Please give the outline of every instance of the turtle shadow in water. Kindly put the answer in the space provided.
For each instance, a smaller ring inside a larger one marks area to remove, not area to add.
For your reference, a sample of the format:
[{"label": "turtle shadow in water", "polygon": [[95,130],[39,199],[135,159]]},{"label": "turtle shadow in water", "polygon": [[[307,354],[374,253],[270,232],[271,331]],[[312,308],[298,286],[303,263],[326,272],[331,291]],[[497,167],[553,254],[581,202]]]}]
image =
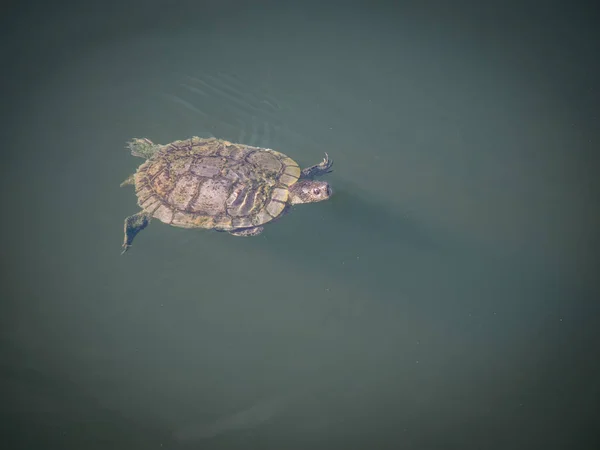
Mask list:
[{"label": "turtle shadow in water", "polygon": [[215,438],[224,435],[261,429],[284,417],[293,422],[293,427],[297,429],[312,428],[324,421],[319,412],[322,406],[320,401],[323,393],[329,391],[332,384],[340,384],[337,379],[330,379],[317,384],[265,397],[247,407],[222,416],[212,421],[202,421],[198,423],[189,422],[173,432],[173,439],[183,444],[192,444],[198,441]]},{"label": "turtle shadow in water", "polygon": [[213,438],[226,433],[248,430],[256,428],[268,422],[277,416],[284,410],[292,396],[289,395],[285,396],[272,397],[260,400],[251,406],[231,414],[222,417],[216,420],[198,424],[188,424],[176,430],[173,434],[174,439],[181,442],[191,442],[200,440]]},{"label": "turtle shadow in water", "polygon": [[126,417],[114,409],[101,406],[93,396],[86,393],[82,387],[63,377],[27,368],[16,367],[4,364],[0,366],[0,383],[6,392],[2,400],[6,419],[3,424],[3,435],[13,442],[27,443],[32,449],[44,442],[46,447],[69,448],[74,439],[82,444],[102,441],[129,444],[130,448],[141,446],[167,445],[173,441],[167,428],[152,420],[142,419],[138,420]]},{"label": "turtle shadow in water", "polygon": [[[327,272],[335,271],[346,258],[367,257],[382,259],[392,258],[398,263],[417,254],[436,255],[440,257],[449,256],[465,246],[458,238],[445,230],[435,228],[395,211],[387,205],[372,199],[355,184],[347,181],[333,180],[332,185],[334,195],[320,206],[322,220],[318,222],[319,233],[311,237],[310,246],[302,239],[290,239],[286,246],[272,245],[270,250],[282,256],[304,254],[317,252],[319,258],[312,258],[312,264],[327,266]],[[295,223],[299,230],[315,228],[314,217],[302,212],[305,208],[314,208],[318,205],[302,205],[283,220]],[[345,272],[349,267],[338,268]],[[280,224],[272,224],[269,228],[276,227]]]},{"label": "turtle shadow in water", "polygon": [[363,240],[370,245],[378,244],[395,247],[409,246],[417,248],[442,252],[449,250],[452,238],[449,234],[441,230],[435,231],[430,227],[396,211],[381,202],[370,199],[358,186],[353,183],[345,181],[334,183],[335,194],[330,200],[330,214],[335,222],[337,230],[344,234],[361,234]]}]

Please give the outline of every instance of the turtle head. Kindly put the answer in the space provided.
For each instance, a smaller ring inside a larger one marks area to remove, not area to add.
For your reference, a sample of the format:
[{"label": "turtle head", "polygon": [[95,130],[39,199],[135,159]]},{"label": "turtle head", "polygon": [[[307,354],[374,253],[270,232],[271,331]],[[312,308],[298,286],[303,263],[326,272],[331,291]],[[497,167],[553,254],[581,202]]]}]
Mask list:
[{"label": "turtle head", "polygon": [[329,199],[332,194],[331,188],[328,182],[324,181],[304,180],[300,180],[289,188],[289,200],[291,204],[296,204],[317,202]]}]

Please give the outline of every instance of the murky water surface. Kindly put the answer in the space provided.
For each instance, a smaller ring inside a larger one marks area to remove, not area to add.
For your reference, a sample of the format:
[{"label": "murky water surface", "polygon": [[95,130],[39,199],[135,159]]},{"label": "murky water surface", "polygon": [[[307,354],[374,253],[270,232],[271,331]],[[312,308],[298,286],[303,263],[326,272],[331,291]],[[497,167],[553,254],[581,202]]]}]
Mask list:
[{"label": "murky water surface", "polygon": [[[14,397],[8,426],[22,442],[46,439],[66,449],[98,439],[113,448],[413,448],[523,448],[547,438],[558,445],[567,441],[570,434],[545,426],[575,404],[585,407],[582,392],[561,396],[554,373],[565,374],[573,354],[564,343],[590,311],[579,308],[591,292],[591,234],[597,225],[589,213],[592,191],[584,151],[592,146],[583,137],[589,115],[561,90],[570,73],[567,65],[550,75],[553,60],[529,55],[551,43],[527,41],[525,30],[549,25],[518,19],[510,36],[485,16],[454,21],[424,10],[274,8],[254,13],[217,10],[208,18],[189,6],[186,14],[150,9],[138,21],[128,8],[110,29],[104,12],[95,18],[75,10],[54,15],[65,25],[39,19],[38,34],[49,42],[47,51],[31,43],[29,57],[39,57],[43,71],[24,76],[14,97],[2,186],[4,307],[1,319],[6,361],[1,372]],[[283,151],[304,166],[316,164],[326,152],[335,160],[335,171],[327,177],[335,192],[330,201],[301,206],[254,238],[237,238],[224,233],[173,228],[156,221],[140,234],[128,254],[120,255],[124,218],[138,211],[133,189],[118,186],[143,161],[127,153],[124,143],[134,136],[164,143],[193,136],[212,136]],[[123,32],[127,14],[135,25]],[[140,24],[152,16],[156,25]]]}]

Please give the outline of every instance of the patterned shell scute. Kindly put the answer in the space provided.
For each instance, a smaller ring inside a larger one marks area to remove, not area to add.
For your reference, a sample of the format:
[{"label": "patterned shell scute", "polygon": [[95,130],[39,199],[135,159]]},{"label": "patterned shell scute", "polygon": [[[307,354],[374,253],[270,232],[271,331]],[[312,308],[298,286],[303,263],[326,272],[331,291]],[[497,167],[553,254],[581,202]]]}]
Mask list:
[{"label": "patterned shell scute", "polygon": [[227,230],[257,226],[268,222],[279,216],[284,211],[289,194],[288,188],[298,180],[301,172],[297,163],[285,155],[273,150],[233,143],[213,138],[205,139],[195,137],[187,140],[175,141],[166,145],[151,159],[141,165],[135,175],[136,191],[139,205],[147,212],[165,223],[184,228],[211,228]]}]

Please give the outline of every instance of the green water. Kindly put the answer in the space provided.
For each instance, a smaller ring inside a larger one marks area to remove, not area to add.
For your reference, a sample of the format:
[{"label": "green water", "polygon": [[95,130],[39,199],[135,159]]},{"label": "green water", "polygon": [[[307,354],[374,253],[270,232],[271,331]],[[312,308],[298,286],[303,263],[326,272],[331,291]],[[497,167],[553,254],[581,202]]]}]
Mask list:
[{"label": "green water", "polygon": [[[590,411],[590,387],[576,375],[598,373],[598,365],[578,357],[591,351],[593,304],[592,243],[598,217],[590,212],[595,183],[590,175],[587,107],[569,101],[569,66],[559,70],[544,50],[556,44],[527,41],[528,31],[551,25],[519,19],[511,36],[487,16],[454,22],[422,9],[397,10],[282,7],[254,12],[219,9],[208,17],[189,5],[181,11],[126,8],[121,15],[72,9],[32,23],[41,40],[26,44],[19,56],[9,105],[2,182],[2,378],[9,400],[3,408],[3,428],[16,448],[110,448],[327,448],[558,448],[580,436],[587,421],[563,422],[568,411]],[[123,148],[131,137],[146,137],[162,143],[195,135],[217,137],[283,151],[305,166],[317,163],[327,151],[335,162],[335,171],[327,177],[335,193],[330,201],[299,207],[256,238],[237,238],[224,233],[177,229],[156,221],[143,231],[127,254],[120,256],[124,218],[138,211],[133,189],[118,186],[141,162]]]}]

